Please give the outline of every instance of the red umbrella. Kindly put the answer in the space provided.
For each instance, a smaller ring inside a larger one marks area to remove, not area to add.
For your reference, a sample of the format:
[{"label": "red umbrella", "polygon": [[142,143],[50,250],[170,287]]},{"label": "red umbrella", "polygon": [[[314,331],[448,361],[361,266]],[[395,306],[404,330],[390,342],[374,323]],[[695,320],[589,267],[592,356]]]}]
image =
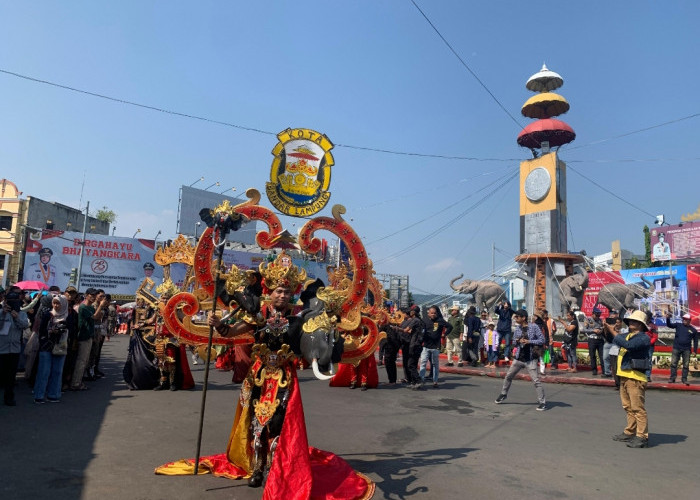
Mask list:
[{"label": "red umbrella", "polygon": [[30,280],[26,281],[21,281],[13,284],[23,290],[47,290],[50,288],[46,284],[40,281]]},{"label": "red umbrella", "polygon": [[543,141],[549,141],[549,145],[552,147],[560,146],[571,142],[575,139],[576,135],[572,128],[563,121],[551,118],[537,120],[525,127],[518,135],[517,141],[520,146],[530,148],[540,148]]}]

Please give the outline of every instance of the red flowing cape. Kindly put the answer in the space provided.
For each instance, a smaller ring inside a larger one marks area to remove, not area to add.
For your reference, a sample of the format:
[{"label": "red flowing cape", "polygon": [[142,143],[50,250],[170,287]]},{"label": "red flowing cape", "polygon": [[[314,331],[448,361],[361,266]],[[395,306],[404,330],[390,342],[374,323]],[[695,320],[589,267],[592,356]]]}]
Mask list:
[{"label": "red flowing cape", "polygon": [[[267,500],[338,500],[343,499],[362,500],[372,498],[376,486],[369,478],[353,470],[346,461],[332,453],[308,446],[304,415],[296,371],[292,371],[292,379],[290,383],[290,397],[279,441],[267,479],[262,499]],[[203,474],[209,473],[232,479],[240,479],[249,476],[246,470],[229,461],[227,454],[224,453],[200,458],[198,473]],[[194,471],[194,459],[186,459],[168,463],[156,468],[156,474],[173,475],[192,475]],[[236,413],[241,411],[240,401]]]}]

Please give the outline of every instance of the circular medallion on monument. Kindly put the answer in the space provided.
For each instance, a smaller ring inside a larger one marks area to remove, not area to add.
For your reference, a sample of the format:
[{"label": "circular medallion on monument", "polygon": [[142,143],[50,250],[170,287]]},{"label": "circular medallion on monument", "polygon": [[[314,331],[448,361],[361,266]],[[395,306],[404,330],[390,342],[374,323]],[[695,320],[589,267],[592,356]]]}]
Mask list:
[{"label": "circular medallion on monument", "polygon": [[278,134],[279,141],[272,151],[274,158],[271,170],[270,180],[265,187],[269,201],[281,212],[287,215],[301,217],[312,215],[324,208],[330,197],[328,190],[330,184],[331,170],[334,160],[330,151],[333,147],[332,143],[325,135],[309,129],[288,129]]},{"label": "circular medallion on monument", "polygon": [[537,167],[529,173],[526,178],[524,188],[526,197],[533,202],[538,202],[543,200],[549,192],[551,185],[551,176],[547,169],[543,167]]}]

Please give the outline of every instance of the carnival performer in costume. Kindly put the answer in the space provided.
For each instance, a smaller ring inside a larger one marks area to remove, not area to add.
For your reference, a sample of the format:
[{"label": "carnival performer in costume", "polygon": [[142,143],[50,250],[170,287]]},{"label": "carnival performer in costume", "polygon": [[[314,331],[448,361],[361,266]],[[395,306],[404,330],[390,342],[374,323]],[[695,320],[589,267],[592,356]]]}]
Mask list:
[{"label": "carnival performer in costume", "polygon": [[[282,253],[269,265],[260,264],[264,290],[269,300],[262,306],[254,332],[255,342],[252,351],[252,364],[242,385],[226,453],[200,458],[199,471],[231,478],[248,478],[249,487],[258,487],[265,483],[263,499],[350,498],[354,499],[371,498],[375,487],[369,479],[354,471],[345,461],[331,453],[309,447],[296,371],[296,359],[302,352],[305,318],[313,316],[309,321],[317,324],[326,323],[326,311],[295,315],[291,300],[306,278],[306,273],[293,265],[288,255]],[[156,469],[157,474],[178,475],[193,474],[194,460],[183,460],[166,464]],[[243,321],[230,326],[213,315],[208,322],[223,336],[249,331],[252,325]],[[339,346],[334,361],[338,361],[342,352],[342,343],[338,341]]]},{"label": "carnival performer in costume", "polygon": [[[332,387],[348,387],[354,390],[359,384],[361,391],[365,391],[371,388],[376,388],[378,385],[378,376],[377,363],[373,351],[370,355],[362,359],[356,363],[340,363],[338,372],[331,380],[329,385]],[[357,338],[348,334],[346,337],[345,343],[348,349],[361,343],[363,338]]]},{"label": "carnival performer in costume", "polygon": [[[222,298],[223,302],[228,304],[233,300],[237,305],[237,311],[222,321],[227,335],[231,335],[228,330],[236,324],[242,322],[251,326],[251,333],[257,326],[256,316],[260,310],[260,298],[263,292],[262,281],[262,275],[255,270],[238,271],[237,267],[233,264]],[[232,381],[237,384],[243,381],[251,364],[252,343],[246,344],[241,343],[225,348],[216,358],[216,368],[223,371],[233,370]],[[244,281],[246,286],[241,286]]]},{"label": "carnival performer in costume", "polygon": [[123,371],[124,380],[131,390],[190,389],[194,387],[194,381],[188,363],[184,344],[180,344],[168,330],[163,321],[161,309],[177,289],[172,282],[167,281],[155,289],[161,294],[158,300],[141,287],[137,293],[143,294],[147,299],[146,301],[143,296],[138,298],[129,346],[129,350]]},{"label": "carnival performer in costume", "polygon": [[194,387],[194,383],[189,366],[184,344],[180,344],[167,328],[164,322],[161,311],[172,295],[178,291],[177,287],[168,279],[155,290],[160,293],[159,302],[159,308],[155,316],[155,337],[154,347],[158,369],[160,374],[159,384],[153,389],[157,391],[167,389],[174,391],[180,389],[190,389]]}]

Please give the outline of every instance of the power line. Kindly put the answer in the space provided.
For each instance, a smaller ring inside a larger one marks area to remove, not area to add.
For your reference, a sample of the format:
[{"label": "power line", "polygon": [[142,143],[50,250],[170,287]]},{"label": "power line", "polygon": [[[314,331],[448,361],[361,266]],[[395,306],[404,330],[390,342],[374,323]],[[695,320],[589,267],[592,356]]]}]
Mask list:
[{"label": "power line", "polygon": [[591,179],[572,167],[570,169],[602,190],[628,205],[644,214],[645,214],[654,219],[656,216],[639,207],[628,201]]},{"label": "power line", "polygon": [[[21,74],[0,68],[0,73],[70,91],[103,99],[122,104],[167,114],[247,131],[276,136],[276,133],[256,128],[223,121],[135,102],[73,87]],[[483,158],[466,156],[411,152],[336,143],[336,147],[389,154],[425,158],[465,161],[488,162],[505,162],[522,161],[522,158]],[[652,159],[626,159],[618,160],[612,159],[590,160],[583,160],[569,159],[566,163],[598,163],[621,162],[649,162],[672,161],[693,161],[700,160],[700,158],[654,158]],[[699,113],[698,113],[609,138],[578,146],[568,147],[567,151],[576,149],[657,128],[699,116]]]},{"label": "power line", "polygon": [[[406,226],[392,233],[384,235],[383,237],[376,239],[367,243],[367,245],[371,245],[387,239],[416,226],[450,209],[477,194],[473,192],[440,210]],[[485,189],[500,181],[504,178],[502,177],[486,185],[484,188]]]},{"label": "power line", "polygon": [[497,104],[510,118],[521,130],[523,126],[504,106],[476,74],[466,63],[445,38],[427,16],[416,3],[415,0],[410,0],[416,8],[432,28],[449,49],[461,63],[477,81],[486,91]]},{"label": "power line", "polygon": [[473,204],[464,211],[448,221],[424,237],[401,250],[385,257],[374,261],[375,264],[381,263],[387,261],[405,254],[416,248],[426,242],[431,240],[432,238],[464,217],[478,206],[485,200],[492,196],[496,192],[518,176],[519,174],[518,170],[516,169],[513,174],[507,177],[504,181]]},{"label": "power line", "polygon": [[700,116],[700,113],[695,113],[690,115],[665,122],[647,127],[622,134],[605,139],[603,139],[580,145],[569,147],[565,149],[569,150],[574,150],[582,148],[589,146],[611,141],[617,139],[658,128],[690,119]]},{"label": "power line", "polygon": [[48,85],[59,88],[119,103],[168,114],[182,117],[230,127],[238,129],[276,136],[275,133],[251,127],[244,126],[199,116],[170,110],[113,97],[72,87],[32,77],[1,69],[0,73],[4,73],[10,75],[27,80]]}]

